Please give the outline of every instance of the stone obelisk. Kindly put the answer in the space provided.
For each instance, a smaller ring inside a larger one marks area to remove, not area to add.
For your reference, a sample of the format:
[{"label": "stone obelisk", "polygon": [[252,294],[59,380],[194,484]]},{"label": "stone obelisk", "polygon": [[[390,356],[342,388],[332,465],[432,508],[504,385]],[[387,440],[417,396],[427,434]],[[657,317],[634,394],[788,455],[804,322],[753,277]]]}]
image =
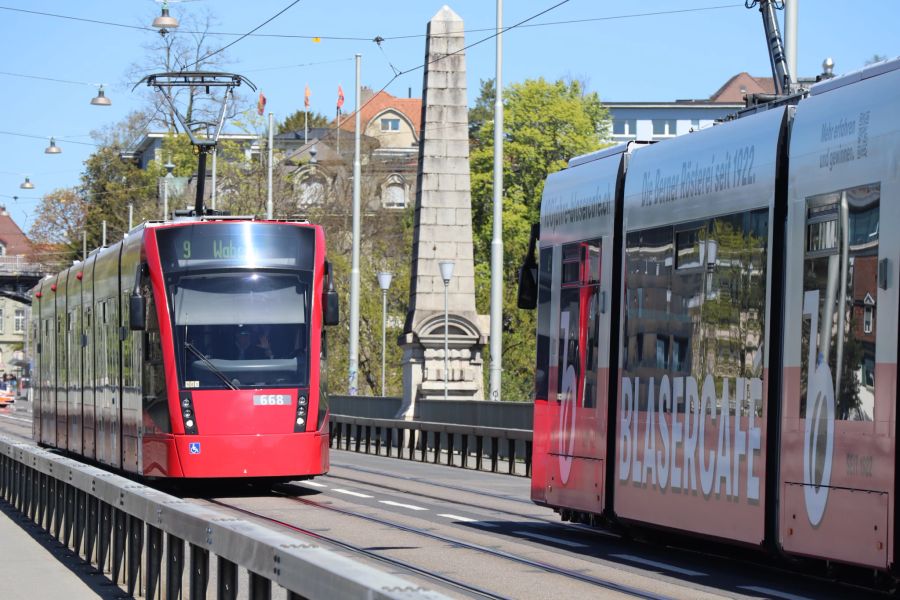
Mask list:
[{"label": "stone obelisk", "polygon": [[453,261],[454,269],[448,288],[448,327],[449,363],[446,385],[449,399],[483,399],[483,352],[487,317],[476,314],[475,301],[468,135],[468,119],[463,20],[445,5],[430,21],[427,28],[420,145],[409,306],[403,336],[399,339],[403,352],[404,415],[410,418],[416,416],[416,399],[443,399],[445,395],[445,365],[444,282],[439,265],[443,261]]}]

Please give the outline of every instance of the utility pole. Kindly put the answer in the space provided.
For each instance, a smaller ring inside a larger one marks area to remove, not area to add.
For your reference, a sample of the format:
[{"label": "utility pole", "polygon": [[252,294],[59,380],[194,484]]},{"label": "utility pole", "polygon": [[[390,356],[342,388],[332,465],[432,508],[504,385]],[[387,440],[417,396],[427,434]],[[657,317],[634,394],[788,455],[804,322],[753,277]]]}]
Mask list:
[{"label": "utility pole", "polygon": [[784,20],[785,36],[785,53],[788,70],[788,74],[792,85],[797,85],[798,69],[798,8],[799,0],[785,0],[785,16]]},{"label": "utility pole", "polygon": [[493,234],[491,245],[491,297],[490,320],[490,350],[491,358],[489,382],[489,400],[500,401],[502,366],[502,326],[503,304],[503,251],[502,228],[503,202],[503,113],[502,86],[502,0],[497,0],[496,5],[497,16],[496,33],[496,65],[494,125]]},{"label": "utility pole", "polygon": [[358,351],[359,329],[359,279],[360,209],[360,121],[361,95],[360,72],[361,54],[357,53],[355,57],[355,75],[356,89],[355,112],[355,141],[353,167],[352,209],[352,256],[350,290],[350,326],[349,349],[349,395],[358,395]]},{"label": "utility pole", "polygon": [[274,115],[270,112],[268,116],[268,125],[269,129],[268,134],[268,179],[267,202],[267,220],[273,220],[273,143],[274,121]]}]

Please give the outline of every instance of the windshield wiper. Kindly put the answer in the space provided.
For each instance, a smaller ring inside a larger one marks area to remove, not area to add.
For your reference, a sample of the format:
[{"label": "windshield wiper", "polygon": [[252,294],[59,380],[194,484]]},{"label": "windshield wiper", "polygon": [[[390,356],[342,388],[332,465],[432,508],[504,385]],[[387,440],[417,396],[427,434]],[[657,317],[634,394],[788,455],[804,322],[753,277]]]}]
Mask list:
[{"label": "windshield wiper", "polygon": [[235,390],[240,389],[232,383],[225,374],[195,347],[189,342],[185,342],[185,348],[190,351],[207,365],[213,373],[219,377],[230,389]]}]

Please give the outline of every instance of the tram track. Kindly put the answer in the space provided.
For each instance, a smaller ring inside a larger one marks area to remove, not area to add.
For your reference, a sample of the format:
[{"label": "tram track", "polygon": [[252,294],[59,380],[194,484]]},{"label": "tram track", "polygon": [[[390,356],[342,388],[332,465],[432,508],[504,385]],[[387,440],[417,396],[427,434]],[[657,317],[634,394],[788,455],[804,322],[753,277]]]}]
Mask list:
[{"label": "tram track", "polygon": [[[341,508],[306,498],[298,498],[276,489],[275,493],[285,500],[320,510],[325,510],[438,542],[454,548],[460,548],[514,563],[525,567],[579,582],[604,590],[631,597],[652,600],[668,600],[675,597],[647,591],[637,588],[511,553],[420,528],[352,510]],[[502,595],[439,574],[430,572],[411,564],[333,538],[239,506],[219,499],[207,499],[212,503],[279,526],[286,527],[296,532],[335,544],[349,551],[408,570],[432,580],[439,581],[456,589],[488,598],[506,598]]]}]

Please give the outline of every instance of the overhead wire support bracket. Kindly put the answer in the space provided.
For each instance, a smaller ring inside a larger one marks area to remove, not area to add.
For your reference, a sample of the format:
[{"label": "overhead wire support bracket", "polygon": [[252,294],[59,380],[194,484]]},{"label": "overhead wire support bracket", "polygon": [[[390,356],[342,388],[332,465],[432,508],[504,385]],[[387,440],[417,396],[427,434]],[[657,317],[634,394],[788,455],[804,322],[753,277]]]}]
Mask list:
[{"label": "overhead wire support bracket", "polygon": [[[164,98],[192,143],[198,150],[197,192],[194,211],[197,217],[205,214],[203,200],[206,172],[206,154],[216,146],[225,121],[229,96],[233,97],[233,90],[243,84],[256,91],[256,86],[244,76],[232,73],[197,71],[182,71],[151,74],[144,77],[134,86],[133,90],[145,82],[148,87],[154,87]],[[208,96],[213,88],[225,88],[216,122],[197,120],[187,120],[175,104],[172,88],[202,88]],[[199,136],[201,130],[205,133]]]}]

